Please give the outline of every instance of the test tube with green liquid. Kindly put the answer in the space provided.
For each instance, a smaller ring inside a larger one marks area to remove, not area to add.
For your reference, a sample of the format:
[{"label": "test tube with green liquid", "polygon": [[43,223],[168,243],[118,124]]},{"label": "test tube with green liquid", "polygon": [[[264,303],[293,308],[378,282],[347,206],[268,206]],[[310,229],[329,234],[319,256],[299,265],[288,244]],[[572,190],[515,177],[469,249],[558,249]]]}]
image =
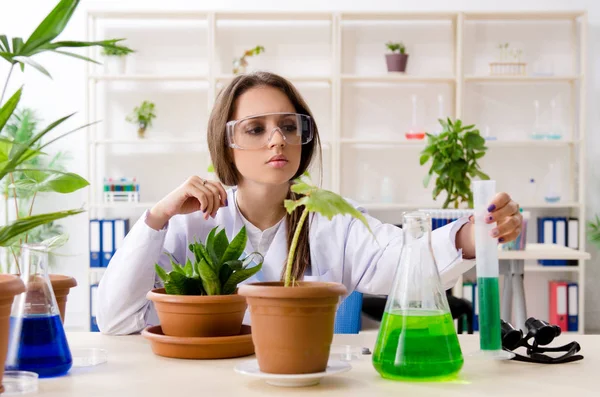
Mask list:
[{"label": "test tube with green liquid", "polygon": [[499,268],[498,251],[498,243],[496,238],[492,237],[491,231],[496,227],[496,223],[486,223],[486,218],[490,204],[496,193],[496,183],[492,180],[485,181],[473,181],[473,194],[475,225],[476,263],[479,315],[480,351],[485,354],[497,358],[511,358],[511,354],[502,350],[500,320]]}]

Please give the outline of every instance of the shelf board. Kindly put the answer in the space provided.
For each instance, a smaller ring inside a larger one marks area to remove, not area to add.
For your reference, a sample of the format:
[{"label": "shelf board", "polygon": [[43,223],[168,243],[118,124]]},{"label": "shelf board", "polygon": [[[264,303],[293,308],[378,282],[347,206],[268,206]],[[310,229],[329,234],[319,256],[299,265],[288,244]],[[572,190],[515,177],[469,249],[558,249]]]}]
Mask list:
[{"label": "shelf board", "polygon": [[208,81],[207,75],[194,75],[172,74],[112,74],[114,75],[106,74],[94,74],[89,76],[90,80],[101,81],[171,81]]},{"label": "shelf board", "polygon": [[155,202],[115,202],[111,203],[94,203],[90,204],[89,208],[106,209],[138,209],[145,208],[149,209],[154,206]]},{"label": "shelf board", "polygon": [[403,82],[408,83],[455,83],[456,81],[454,77],[450,76],[430,76],[408,75],[401,73],[396,73],[392,72],[388,74],[376,75],[368,76],[370,75],[357,75],[345,74],[340,77],[345,82],[360,82],[379,83],[394,82],[399,83]]},{"label": "shelf board", "polygon": [[359,205],[369,211],[378,210],[398,210],[413,209],[430,208],[435,207],[435,204],[403,203],[367,203]]},{"label": "shelf board", "polygon": [[541,209],[564,208],[579,208],[582,203],[569,201],[570,202],[545,203],[547,202],[529,203],[519,203],[519,206],[525,210],[532,208],[535,209]]},{"label": "shelf board", "polygon": [[202,12],[187,10],[176,11],[160,10],[152,11],[130,10],[89,10],[89,15],[99,18],[122,19],[206,19],[208,15],[206,12]]},{"label": "shelf board", "polygon": [[469,75],[464,77],[464,82],[530,82],[534,83],[539,82],[573,82],[578,80],[580,76],[574,75],[566,75],[544,76],[528,76],[530,75],[522,76],[517,75],[513,76],[483,76]]},{"label": "shelf board", "polygon": [[408,20],[453,20],[457,18],[458,13],[454,12],[388,12],[384,13],[378,12],[362,12],[359,11],[355,12],[345,12],[341,13],[341,21],[385,21]]},{"label": "shelf board", "polygon": [[[416,209],[442,209],[439,204],[431,203],[367,203],[360,206],[370,211],[373,210],[393,210]],[[582,205],[578,202],[565,202],[551,203],[539,202],[537,203],[519,203],[520,207],[525,210],[532,209],[545,209],[578,208]]]},{"label": "shelf board", "polygon": [[[304,75],[306,76],[298,75],[282,75],[287,79],[294,82],[320,83],[331,83],[332,78],[329,76],[317,76],[319,75],[312,76]],[[224,82],[232,80],[236,76],[232,74],[223,74],[217,76],[216,79],[217,82]]]},{"label": "shelf board", "polygon": [[194,139],[180,139],[174,138],[156,139],[152,138],[150,139],[106,139],[94,140],[89,143],[95,145],[125,144],[139,144],[143,145],[162,144],[194,144],[207,146],[207,142],[202,140]]},{"label": "shelf board", "polygon": [[578,266],[551,266],[533,265],[525,266],[524,269],[525,272],[534,272],[538,273],[549,272],[551,273],[556,272],[573,272],[577,273],[580,270]]},{"label": "shelf board", "polygon": [[241,20],[264,21],[283,21],[287,20],[296,21],[327,21],[332,20],[333,16],[332,12],[303,12],[291,11],[287,12],[283,11],[262,11],[248,10],[248,11],[226,12],[228,11],[219,12],[215,12],[216,20]]},{"label": "shelf board", "polygon": [[[567,146],[579,143],[579,141],[561,140],[523,140],[517,141],[491,140],[487,140],[486,145],[490,147],[539,147],[541,146],[546,147],[550,146],[554,147]],[[401,138],[396,140],[392,139],[374,139],[352,138],[343,138],[339,141],[343,144],[355,144],[374,145],[424,147],[427,141],[426,138],[422,140],[408,140]]]},{"label": "shelf board", "polygon": [[528,243],[525,251],[508,251],[500,250],[498,255],[499,259],[506,260],[514,259],[529,260],[547,259],[550,260],[554,259],[561,260],[586,260],[591,258],[589,253],[553,244],[538,244]]},{"label": "shelf board", "polygon": [[585,14],[585,11],[540,11],[542,12],[534,11],[530,12],[524,11],[522,12],[465,12],[464,15],[466,20],[542,20],[572,20]]}]

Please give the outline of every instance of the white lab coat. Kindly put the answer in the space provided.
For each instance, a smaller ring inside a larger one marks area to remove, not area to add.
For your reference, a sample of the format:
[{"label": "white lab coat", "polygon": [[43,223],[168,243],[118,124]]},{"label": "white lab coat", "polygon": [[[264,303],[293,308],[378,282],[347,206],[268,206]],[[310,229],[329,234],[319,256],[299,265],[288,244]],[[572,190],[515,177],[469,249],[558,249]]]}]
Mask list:
[{"label": "white lab coat", "polygon": [[[166,250],[182,265],[188,256],[194,258],[187,245],[195,239],[204,241],[211,229],[218,225],[225,228],[229,240],[240,231],[243,223],[234,201],[236,188],[228,190],[228,206],[219,209],[215,218],[204,219],[201,212],[173,217],[163,229],[156,231],[145,223],[147,212],[132,227],[119,250],[115,254],[98,286],[97,320],[100,331],[107,334],[121,335],[139,332],[146,326],[159,323],[153,304],[145,298],[148,291],[163,284],[155,273],[154,265],[157,263],[167,271],[172,270]],[[337,216],[330,220],[317,214],[311,214],[308,219],[310,227],[309,236],[312,266],[305,276],[305,280],[333,281],[343,283],[350,294],[354,289],[367,294],[385,295],[389,292],[398,263],[403,237],[403,230],[393,225],[383,223],[367,214],[362,207],[355,205],[365,216],[376,237],[376,242],[361,222],[349,216]],[[455,248],[455,237],[460,226],[467,222],[466,217],[432,232],[432,245],[444,288],[451,288],[459,276],[474,265],[474,261],[462,259],[462,253]],[[286,231],[287,225],[285,219],[277,232],[264,259],[263,268],[246,282],[279,280],[287,255]],[[248,239],[245,254],[252,253],[254,249]]]}]

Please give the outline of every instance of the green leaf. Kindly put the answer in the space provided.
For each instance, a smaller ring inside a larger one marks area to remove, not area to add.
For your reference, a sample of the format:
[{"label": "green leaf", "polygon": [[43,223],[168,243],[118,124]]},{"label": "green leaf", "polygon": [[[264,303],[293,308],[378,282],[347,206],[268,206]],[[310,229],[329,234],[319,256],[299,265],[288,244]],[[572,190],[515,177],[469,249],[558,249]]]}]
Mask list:
[{"label": "green leaf", "polygon": [[[215,254],[218,259],[217,265],[220,266],[223,257],[228,247],[229,243],[226,233],[225,229],[223,229],[218,233],[216,235],[214,241],[214,248]],[[220,269],[214,269],[217,271]]]},{"label": "green leaf", "polygon": [[479,170],[474,170],[473,174],[474,173],[477,177],[478,176],[483,180],[488,180],[491,178],[488,175]]},{"label": "green leaf", "polygon": [[33,192],[53,192],[65,194],[74,192],[89,185],[89,182],[77,174],[71,173],[66,173],[58,171],[53,171],[47,172],[35,170],[28,170],[23,173],[30,179],[20,180],[15,182],[15,185],[20,188],[25,188]]},{"label": "green leaf", "polygon": [[425,188],[428,187],[430,181],[431,175],[431,173],[428,173],[423,179],[423,185]]},{"label": "green leaf", "polygon": [[262,262],[255,266],[234,272],[229,278],[223,287],[223,294],[226,295],[234,293],[239,283],[251,277],[259,271],[262,267]]},{"label": "green leaf", "polygon": [[223,265],[227,265],[228,266],[233,270],[235,271],[240,270],[243,268],[243,264],[242,260],[237,259],[235,260],[231,260],[226,262],[225,261]]},{"label": "green leaf", "polygon": [[208,295],[217,295],[221,294],[221,287],[220,283],[219,278],[211,266],[204,260],[202,260],[199,265],[199,271],[203,286],[205,290]]},{"label": "green leaf", "polygon": [[14,93],[8,101],[4,104],[0,110],[0,131],[3,129],[10,117],[13,113],[17,106],[21,98],[22,91],[22,87]]},{"label": "green leaf", "polygon": [[30,58],[23,56],[17,56],[13,57],[13,59],[21,63],[30,65],[39,71],[47,76],[47,77],[52,78],[48,71],[41,65],[35,61]]},{"label": "green leaf", "polygon": [[188,257],[185,265],[183,269],[186,276],[189,278],[193,277],[194,270],[190,259]]},{"label": "green leaf", "polygon": [[6,35],[0,35],[0,44],[1,42],[0,49],[4,52],[11,52],[11,48],[10,47],[9,42]]},{"label": "green leaf", "polygon": [[169,280],[164,283],[165,291],[167,294],[176,295],[186,295],[186,286],[187,278],[182,274],[178,272],[169,272]]},{"label": "green leaf", "polygon": [[54,8],[34,31],[28,39],[22,49],[21,53],[26,54],[31,51],[44,44],[48,43],[57,37],[64,29],[67,25],[73,13],[78,5],[79,0],[61,0],[58,5]]},{"label": "green leaf", "polygon": [[486,153],[484,152],[477,152],[479,153],[475,153],[474,157],[475,159],[479,159],[485,156]]},{"label": "green leaf", "polygon": [[41,242],[40,244],[46,246],[49,251],[52,251],[60,247],[61,247],[68,242],[69,238],[68,234],[64,234],[57,235],[49,238],[42,241]]},{"label": "green leaf", "polygon": [[243,253],[247,243],[247,234],[245,226],[243,226],[238,233],[230,243],[221,258],[222,262],[227,263],[231,261],[239,259]]},{"label": "green leaf", "polygon": [[87,57],[78,54],[65,51],[53,50],[49,50],[55,53],[63,55],[72,57],[86,61],[100,65],[101,65],[101,63],[97,61]]},{"label": "green leaf", "polygon": [[165,282],[169,281],[169,276],[167,273],[160,265],[156,264],[155,265],[155,270],[158,276]]},{"label": "green leaf", "polygon": [[422,154],[420,158],[420,165],[424,165],[429,160],[431,156],[428,154]]},{"label": "green leaf", "polygon": [[12,53],[16,55],[17,54],[19,54],[23,46],[23,39],[19,37],[16,37],[12,39],[13,48],[12,49]]},{"label": "green leaf", "polygon": [[221,267],[219,271],[219,280],[221,285],[225,285],[225,284],[234,271],[227,263],[224,263]]},{"label": "green leaf", "polygon": [[5,52],[0,52],[0,57],[4,58],[6,60],[12,64],[13,64],[17,63],[13,60],[12,55],[11,53]]},{"label": "green leaf", "polygon": [[73,210],[62,211],[51,213],[41,214],[19,219],[0,229],[0,246],[7,246],[13,244],[13,239],[26,232],[36,227],[64,218],[84,212],[84,209],[75,209]]},{"label": "green leaf", "polygon": [[[336,215],[341,215],[348,214],[362,222],[367,229],[372,233],[372,231],[364,215],[340,196],[330,191],[322,189],[318,189],[313,187],[313,189],[309,196],[305,196],[297,200],[285,200],[284,205],[288,213],[292,213],[297,207],[303,205],[311,212],[315,212],[320,214],[330,220]],[[291,189],[297,193],[294,189],[297,185],[293,184]]]},{"label": "green leaf", "polygon": [[479,135],[475,133],[468,133],[465,138],[466,140],[467,146],[474,149],[480,149],[484,147],[485,145],[485,139]]}]

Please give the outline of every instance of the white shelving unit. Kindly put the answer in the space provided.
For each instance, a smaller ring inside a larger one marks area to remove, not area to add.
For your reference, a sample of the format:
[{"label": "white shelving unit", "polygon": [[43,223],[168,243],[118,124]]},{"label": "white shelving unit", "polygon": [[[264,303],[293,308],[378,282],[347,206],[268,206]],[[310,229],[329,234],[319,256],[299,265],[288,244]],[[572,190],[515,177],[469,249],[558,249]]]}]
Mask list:
[{"label": "white shelving unit", "polygon": [[[88,139],[90,218],[115,213],[138,214],[171,190],[169,184],[182,182],[168,179],[164,171],[151,183],[142,184],[143,203],[101,203],[102,172],[123,161],[123,168],[141,164],[162,170],[170,161],[164,152],[183,150],[179,163],[189,173],[202,173],[209,161],[205,137],[199,131],[204,131],[216,94],[233,76],[230,67],[233,55],[256,44],[273,43],[262,56],[249,60],[256,69],[273,70],[296,83],[314,112],[322,133],[325,187],[356,199],[361,186],[367,182],[359,174],[357,165],[373,163],[378,172],[404,166],[404,172],[395,172],[393,176],[398,186],[411,185],[410,192],[387,203],[376,200],[365,201],[363,206],[385,221],[404,210],[436,207],[428,191],[419,187],[425,168],[418,165],[418,156],[425,142],[406,140],[400,130],[407,127],[408,92],[418,92],[427,101],[439,94],[445,98],[445,116],[473,120],[481,113],[470,108],[481,103],[479,95],[489,87],[505,90],[514,89],[516,101],[533,87],[567,87],[569,102],[568,131],[560,141],[540,141],[511,137],[488,141],[490,163],[484,167],[487,173],[501,168],[496,157],[506,158],[504,165],[512,162],[517,153],[559,153],[568,158],[568,197],[557,203],[547,203],[541,200],[520,200],[521,207],[539,213],[563,213],[580,218],[579,252],[545,245],[530,245],[525,259],[574,259],[579,265],[558,268],[527,265],[526,272],[566,276],[579,282],[580,328],[584,329],[585,223],[585,178],[585,81],[587,15],[578,11],[557,12],[535,11],[522,13],[420,12],[219,12],[175,11],[171,12],[87,10],[87,40],[96,40],[105,36],[129,38],[127,43],[134,48],[135,24],[141,24],[145,36],[138,40],[140,45],[158,37],[158,43],[135,64],[135,70],[122,74],[105,74],[98,68],[87,65],[87,119],[92,122],[100,118],[100,108],[104,107],[105,124],[91,126]],[[482,72],[480,60],[490,60],[480,40],[506,34],[511,41],[519,41],[515,33],[520,24],[557,23],[566,36],[555,47],[568,48],[569,66],[550,76],[492,76]],[[145,139],[135,139],[135,127],[124,127],[122,109],[110,107],[115,101],[130,111],[134,102],[133,94],[139,91],[141,96],[158,95],[165,89],[170,94],[156,111],[161,119],[167,113],[193,118],[192,122],[159,126]],[[404,40],[409,47],[409,68],[406,74],[385,72],[384,44],[388,40]],[[522,185],[509,175],[499,174],[499,186],[510,193],[522,191]],[[174,83],[181,104],[193,103],[184,108],[170,107],[176,102],[168,90]],[[432,129],[438,114],[427,113],[423,118],[431,121],[426,127]],[[169,24],[181,37],[181,46],[167,28]],[[521,254],[502,251],[501,259]],[[145,188],[151,186],[155,196],[145,195]],[[474,34],[473,29],[491,29],[483,34]],[[505,22],[516,29],[497,27]],[[170,64],[170,58],[181,60],[181,64]],[[521,109],[507,115],[532,112]],[[122,159],[126,151],[134,160]],[[437,104],[430,103],[423,108],[437,108]]]}]

